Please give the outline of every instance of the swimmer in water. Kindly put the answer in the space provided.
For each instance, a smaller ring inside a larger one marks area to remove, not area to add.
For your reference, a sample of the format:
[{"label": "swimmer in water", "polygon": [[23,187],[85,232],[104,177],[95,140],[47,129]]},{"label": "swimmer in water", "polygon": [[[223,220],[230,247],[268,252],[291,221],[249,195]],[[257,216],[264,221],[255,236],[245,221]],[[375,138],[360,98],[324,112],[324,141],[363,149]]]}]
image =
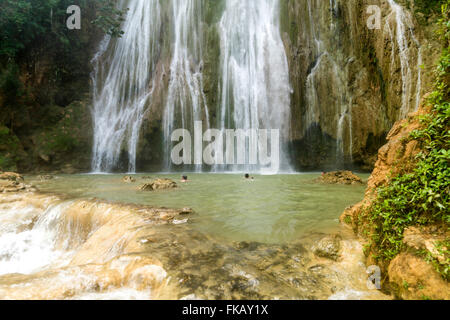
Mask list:
[{"label": "swimmer in water", "polygon": [[182,176],[181,182],[183,183],[187,183],[188,181],[188,177],[186,176]]}]

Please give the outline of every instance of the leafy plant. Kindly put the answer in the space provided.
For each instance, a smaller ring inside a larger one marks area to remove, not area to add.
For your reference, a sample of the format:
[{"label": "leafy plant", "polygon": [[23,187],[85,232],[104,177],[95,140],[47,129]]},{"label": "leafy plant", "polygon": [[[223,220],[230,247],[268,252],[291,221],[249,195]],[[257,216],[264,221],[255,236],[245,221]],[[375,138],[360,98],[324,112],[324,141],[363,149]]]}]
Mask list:
[{"label": "leafy plant", "polygon": [[[37,41],[41,41],[46,40],[66,46],[70,46],[71,42],[68,35],[69,32],[64,22],[67,17],[66,11],[69,6],[74,4],[82,6],[84,8],[90,5],[90,0],[0,0],[0,56],[12,58],[17,56],[21,52],[32,46]],[[115,37],[122,36],[121,26],[126,10],[116,9],[116,0],[95,0],[94,3],[97,13],[95,19],[91,22],[105,32]]]},{"label": "leafy plant", "polygon": [[124,33],[121,29],[121,24],[125,19],[124,17],[126,13],[127,9],[118,9],[114,0],[97,0],[99,3],[99,8],[97,17],[92,23],[96,25],[102,29],[106,33],[114,37],[121,37]]},{"label": "leafy plant", "polygon": [[[413,170],[406,170],[391,179],[387,185],[377,190],[377,198],[373,204],[367,211],[373,232],[371,236],[372,243],[376,249],[375,258],[384,262],[388,262],[404,249],[403,234],[406,228],[415,225],[443,225],[448,227],[450,220],[449,208],[450,204],[450,108],[449,81],[450,62],[449,41],[449,5],[442,5],[443,17],[440,21],[441,29],[439,33],[444,46],[441,58],[436,73],[435,89],[428,99],[428,103],[431,107],[431,113],[420,118],[422,129],[412,132],[410,139],[419,141],[423,150],[417,157]],[[439,270],[445,278],[448,274],[448,266]]]}]

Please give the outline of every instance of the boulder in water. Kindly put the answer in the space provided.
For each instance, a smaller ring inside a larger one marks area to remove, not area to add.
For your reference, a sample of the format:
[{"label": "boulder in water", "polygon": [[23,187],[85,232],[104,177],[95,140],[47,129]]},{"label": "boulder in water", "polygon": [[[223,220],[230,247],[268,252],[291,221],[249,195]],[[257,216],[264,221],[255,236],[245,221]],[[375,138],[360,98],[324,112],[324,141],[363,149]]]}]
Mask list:
[{"label": "boulder in water", "polygon": [[36,178],[41,181],[46,181],[53,180],[54,178],[54,176],[50,175],[41,175]]},{"label": "boulder in water", "polygon": [[141,192],[142,191],[150,191],[161,190],[172,189],[177,188],[177,184],[172,180],[168,179],[157,179],[153,181],[145,184],[140,187]]},{"label": "boulder in water", "polygon": [[17,173],[11,172],[1,172],[0,175],[0,180],[4,180],[18,182],[23,182],[24,180],[23,176]]},{"label": "boulder in water", "polygon": [[333,260],[337,260],[339,257],[340,246],[341,238],[339,235],[330,235],[320,240],[314,248],[314,254],[319,257],[321,257]]},{"label": "boulder in water", "polygon": [[23,191],[34,191],[37,190],[30,185],[26,185],[24,182],[24,177],[19,174],[11,172],[2,172],[4,173],[0,173],[0,193],[18,192]]},{"label": "boulder in water", "polygon": [[192,208],[185,207],[185,209],[184,207],[180,213],[181,215],[185,215],[192,214],[194,212]]},{"label": "boulder in water", "polygon": [[316,182],[330,184],[335,184],[354,185],[363,184],[363,183],[362,179],[350,171],[335,171],[333,172],[323,173],[321,177],[316,180]]},{"label": "boulder in water", "polygon": [[126,176],[124,177],[123,177],[122,181],[125,183],[133,183],[137,181],[131,176]]}]

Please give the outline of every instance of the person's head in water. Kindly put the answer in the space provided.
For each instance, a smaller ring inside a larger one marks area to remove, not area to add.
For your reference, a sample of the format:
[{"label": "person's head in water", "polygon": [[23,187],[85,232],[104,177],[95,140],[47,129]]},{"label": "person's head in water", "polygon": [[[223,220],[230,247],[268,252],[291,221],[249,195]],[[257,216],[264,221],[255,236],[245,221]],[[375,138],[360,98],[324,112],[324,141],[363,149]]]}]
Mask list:
[{"label": "person's head in water", "polygon": [[250,175],[249,174],[245,174],[245,179],[249,179],[250,177]]},{"label": "person's head in water", "polygon": [[188,176],[182,176],[182,181],[184,182],[188,181]]}]

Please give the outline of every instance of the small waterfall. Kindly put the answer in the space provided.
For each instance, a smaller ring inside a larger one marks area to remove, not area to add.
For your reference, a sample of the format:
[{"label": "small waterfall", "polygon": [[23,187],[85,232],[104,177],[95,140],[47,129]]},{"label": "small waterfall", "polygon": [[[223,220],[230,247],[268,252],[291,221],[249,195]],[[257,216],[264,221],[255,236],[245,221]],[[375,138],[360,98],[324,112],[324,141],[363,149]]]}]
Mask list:
[{"label": "small waterfall", "polygon": [[[2,208],[0,210],[0,221],[1,225],[0,232],[0,275],[11,273],[16,273],[29,274],[40,270],[54,263],[59,260],[64,260],[63,257],[68,254],[65,250],[59,250],[58,239],[58,226],[60,223],[62,213],[67,204],[55,204],[48,207],[38,218],[36,215],[37,209],[31,206],[24,207]],[[32,224],[32,228],[27,226]]]},{"label": "small waterfall", "polygon": [[[218,126],[223,131],[227,129],[279,129],[282,140],[280,154],[280,161],[283,167],[278,169],[289,170],[287,151],[287,140],[289,136],[290,96],[291,91],[288,64],[284,46],[281,38],[279,24],[279,1],[275,0],[248,1],[228,0],[219,27],[221,43],[221,73],[220,103],[218,111]],[[240,168],[233,166],[224,169],[239,170],[257,170],[262,168],[245,166]],[[224,168],[215,168],[219,170]]]},{"label": "small waterfall", "polygon": [[152,76],[159,51],[159,37],[161,26],[161,15],[159,1],[155,0],[134,0],[132,1],[121,1],[119,5],[122,8],[129,7],[128,16],[123,26],[124,36],[118,39],[112,39],[106,37],[93,61],[95,67],[93,75],[94,101],[93,113],[94,125],[94,135],[92,169],[95,172],[109,172],[117,168],[122,154],[126,150],[128,158],[128,170],[134,173],[136,169],[136,157],[138,140],[146,106],[152,94]]},{"label": "small waterfall", "polygon": [[[417,110],[420,104],[422,80],[422,73],[421,66],[423,62],[421,46],[414,33],[414,26],[410,12],[405,10],[393,0],[387,0],[391,8],[391,13],[386,22],[385,29],[389,34],[392,45],[391,68],[395,68],[395,60],[397,56],[400,61],[402,82],[402,94],[401,98],[402,102],[399,115],[399,119],[405,118],[409,112]],[[390,24],[392,15],[395,19],[395,24],[396,28],[394,33],[393,28]],[[415,58],[417,61],[417,65],[411,65]],[[417,78],[413,77],[417,72]],[[415,81],[415,92],[413,86]],[[398,51],[398,55],[395,55],[396,51]],[[412,44],[410,47],[410,40]]]},{"label": "small waterfall", "polygon": [[[322,13],[320,0],[307,0],[308,23],[309,27],[306,33],[306,37],[310,42],[311,57],[315,60],[311,69],[306,79],[306,91],[305,95],[306,107],[305,114],[303,118],[303,134],[309,139],[313,139],[310,135],[309,131],[313,125],[320,125],[323,131],[325,121],[330,120],[326,124],[328,127],[328,134],[334,134],[336,138],[336,163],[340,166],[342,166],[347,155],[351,157],[353,149],[352,136],[352,99],[349,95],[349,91],[347,83],[348,75],[348,71],[344,63],[340,63],[342,58],[330,44],[334,43],[339,34],[336,26],[335,17],[339,9],[337,1],[330,0],[329,5],[330,19],[329,32],[323,32],[324,26],[317,24],[318,18]],[[332,37],[333,41],[329,41]]]},{"label": "small waterfall", "polygon": [[[134,249],[139,240],[138,232],[143,227],[158,223],[142,217],[155,217],[155,212],[153,208],[130,206],[87,200],[64,200],[57,196],[28,193],[20,194],[0,194],[0,299],[26,299],[49,300],[95,298],[109,298],[116,297],[124,299],[137,298],[148,299],[164,286],[163,280],[168,276],[162,267],[153,263],[158,260],[133,253],[127,247],[131,242]],[[159,215],[166,215],[168,211],[161,211]]]},{"label": "small waterfall", "polygon": [[[171,170],[171,134],[176,129],[186,129],[193,133],[195,121],[204,121],[205,126],[209,126],[209,114],[203,90],[203,83],[202,70],[203,66],[202,57],[202,30],[201,26],[202,6],[202,0],[172,0],[172,29],[173,27],[172,59],[170,67],[170,77],[167,101],[164,114],[163,124],[165,156],[164,163],[166,170]],[[202,167],[198,164],[195,171],[200,171]]]}]

